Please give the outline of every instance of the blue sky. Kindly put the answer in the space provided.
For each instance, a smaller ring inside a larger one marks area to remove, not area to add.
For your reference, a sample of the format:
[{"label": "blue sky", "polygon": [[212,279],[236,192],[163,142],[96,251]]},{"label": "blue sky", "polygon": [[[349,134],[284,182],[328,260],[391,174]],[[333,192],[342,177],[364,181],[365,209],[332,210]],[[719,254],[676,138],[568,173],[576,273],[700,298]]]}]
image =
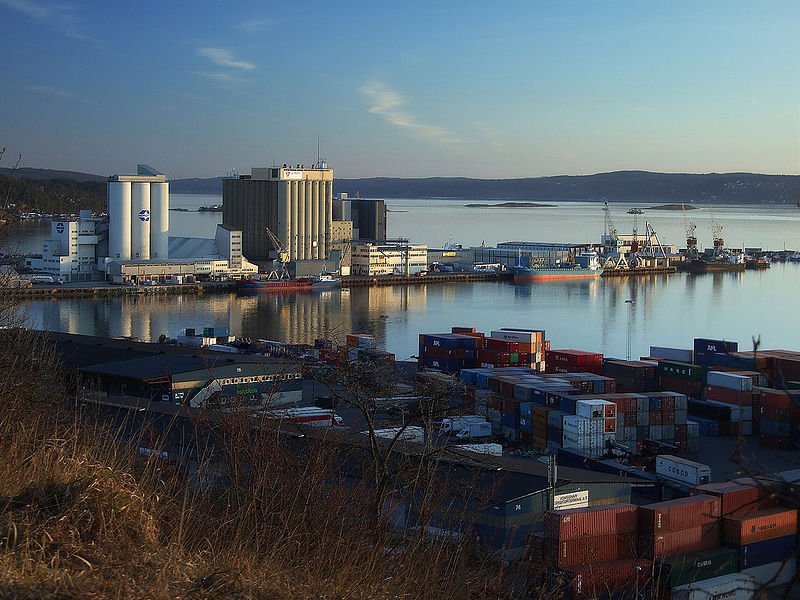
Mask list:
[{"label": "blue sky", "polygon": [[0,146],[8,149],[1,166],[9,166],[9,157],[22,153],[22,165],[106,174],[132,171],[138,161],[152,164],[172,177],[210,177],[280,162],[311,164],[317,155],[317,138],[337,177],[394,176],[462,176],[496,178],[589,173],[625,169],[677,172],[745,171],[796,174],[800,171],[800,2],[607,1],[403,2],[240,2],[226,9],[218,2],[74,2],[70,0],[0,0]]}]

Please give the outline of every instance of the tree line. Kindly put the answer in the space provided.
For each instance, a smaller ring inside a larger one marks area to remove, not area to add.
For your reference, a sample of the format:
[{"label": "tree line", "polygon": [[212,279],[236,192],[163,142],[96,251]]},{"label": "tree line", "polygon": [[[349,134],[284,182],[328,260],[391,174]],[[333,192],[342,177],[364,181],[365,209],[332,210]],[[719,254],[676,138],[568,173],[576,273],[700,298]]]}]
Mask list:
[{"label": "tree line", "polygon": [[76,213],[82,209],[90,209],[97,213],[106,211],[106,182],[74,181],[66,179],[36,180],[0,175],[0,188],[6,192],[1,199],[7,212],[18,215],[27,212],[50,213]]}]

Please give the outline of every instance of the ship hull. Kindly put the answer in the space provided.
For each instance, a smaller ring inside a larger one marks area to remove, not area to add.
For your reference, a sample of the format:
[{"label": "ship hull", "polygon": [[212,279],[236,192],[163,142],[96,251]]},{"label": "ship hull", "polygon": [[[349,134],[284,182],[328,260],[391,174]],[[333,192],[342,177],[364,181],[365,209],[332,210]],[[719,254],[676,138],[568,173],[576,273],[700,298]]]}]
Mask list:
[{"label": "ship hull", "polygon": [[284,291],[307,290],[312,289],[313,281],[309,279],[307,280],[244,280],[240,281],[237,287],[238,291],[243,292],[268,292],[273,291],[277,292]]},{"label": "ship hull", "polygon": [[572,268],[522,268],[516,267],[512,269],[513,279],[515,283],[522,283],[543,281],[564,280],[572,280],[591,279],[599,277],[602,273],[602,269]]},{"label": "ship hull", "polygon": [[686,265],[686,270],[690,273],[699,274],[713,272],[739,272],[744,271],[746,267],[746,263],[720,262],[703,261],[693,260]]}]

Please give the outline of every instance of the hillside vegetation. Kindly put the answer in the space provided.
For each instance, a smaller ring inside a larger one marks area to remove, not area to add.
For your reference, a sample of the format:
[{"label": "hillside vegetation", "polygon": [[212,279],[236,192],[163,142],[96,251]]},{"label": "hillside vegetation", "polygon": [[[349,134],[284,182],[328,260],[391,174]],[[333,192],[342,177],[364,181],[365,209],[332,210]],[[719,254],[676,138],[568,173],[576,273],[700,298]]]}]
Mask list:
[{"label": "hillside vegetation", "polygon": [[[0,400],[4,408],[0,434],[0,598],[509,598],[501,567],[479,561],[462,542],[426,536],[398,537],[389,526],[388,517],[373,512],[373,491],[365,479],[350,471],[346,482],[328,447],[311,443],[300,450],[288,446],[272,431],[254,435],[249,427],[233,418],[208,431],[218,448],[213,470],[228,473],[225,485],[208,487],[156,457],[145,459],[134,452],[121,433],[63,391],[71,386],[49,351],[46,340],[22,330],[0,330]],[[147,428],[140,435],[157,436]]]}]

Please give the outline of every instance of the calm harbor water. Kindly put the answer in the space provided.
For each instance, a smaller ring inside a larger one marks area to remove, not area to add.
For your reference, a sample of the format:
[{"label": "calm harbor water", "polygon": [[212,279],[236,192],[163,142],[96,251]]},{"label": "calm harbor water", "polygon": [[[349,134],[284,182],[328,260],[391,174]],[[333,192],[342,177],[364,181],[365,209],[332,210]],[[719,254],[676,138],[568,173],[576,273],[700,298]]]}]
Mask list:
[{"label": "calm harbor water", "polygon": [[[347,332],[374,333],[382,346],[403,358],[416,354],[418,333],[447,331],[451,325],[475,326],[484,331],[509,326],[545,329],[554,348],[582,348],[624,358],[629,334],[633,356],[647,355],[650,345],[689,347],[694,336],[739,340],[741,348],[751,348],[753,336],[761,336],[762,347],[800,349],[797,302],[800,297],[800,264],[786,263],[762,272],[727,273],[549,282],[520,285],[493,282],[356,288],[348,290],[238,297],[234,294],[200,296],[28,301],[21,306],[30,327],[104,336],[136,336],[151,341],[163,333],[174,337],[185,327],[226,326],[236,336],[312,343],[315,337],[343,338]],[[466,208],[463,201],[389,200],[389,235],[437,245],[450,241],[470,245],[512,240],[551,241],[595,241],[603,231],[603,212],[596,203],[560,203],[553,209]],[[715,207],[713,218],[725,226],[724,234],[730,245],[760,246],[769,249],[800,248],[800,211],[795,207]],[[171,234],[211,237],[220,213],[171,212]],[[645,219],[651,222],[665,243],[681,244],[684,236],[683,214],[646,209],[639,217],[639,230],[643,231]],[[11,241],[21,248],[39,249],[49,233],[49,224],[26,223],[14,232]],[[712,215],[707,208],[688,213],[701,244],[710,244]],[[220,203],[219,196],[171,195],[172,208],[192,208]],[[622,232],[630,231],[633,218],[625,213],[632,205],[614,206],[616,226]]]}]

